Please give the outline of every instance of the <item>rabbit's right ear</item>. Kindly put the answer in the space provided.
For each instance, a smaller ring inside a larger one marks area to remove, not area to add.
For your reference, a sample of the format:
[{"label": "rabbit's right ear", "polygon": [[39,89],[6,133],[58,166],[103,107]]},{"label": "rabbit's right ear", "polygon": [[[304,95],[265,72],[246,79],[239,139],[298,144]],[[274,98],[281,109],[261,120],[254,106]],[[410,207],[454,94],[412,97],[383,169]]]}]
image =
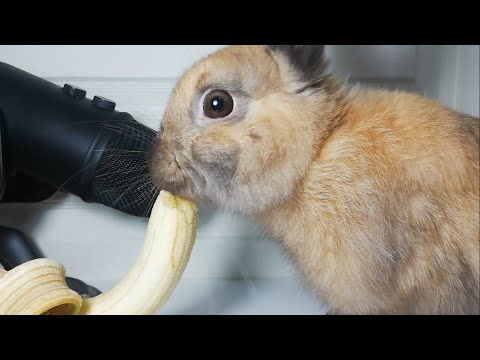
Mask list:
[{"label": "rabbit's right ear", "polygon": [[307,83],[309,87],[320,87],[327,74],[328,62],[324,55],[325,45],[266,45],[267,49],[274,54],[280,54],[286,57],[291,64],[302,74],[302,78],[300,80]]}]

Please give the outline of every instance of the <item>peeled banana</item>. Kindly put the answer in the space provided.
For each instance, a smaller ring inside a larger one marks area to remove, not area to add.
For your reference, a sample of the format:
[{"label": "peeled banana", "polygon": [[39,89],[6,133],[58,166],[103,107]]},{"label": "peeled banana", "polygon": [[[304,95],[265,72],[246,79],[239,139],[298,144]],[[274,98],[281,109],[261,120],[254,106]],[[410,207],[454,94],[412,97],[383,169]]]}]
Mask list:
[{"label": "peeled banana", "polygon": [[0,314],[23,314],[27,315],[54,314],[70,315],[77,314],[90,315],[153,314],[161,307],[176,286],[188,262],[196,236],[197,208],[195,204],[185,199],[173,195],[165,191],[161,191],[152,209],[143,246],[133,266],[117,285],[108,291],[96,297],[84,299],[75,292],[69,289],[65,282],[65,271],[62,265],[52,259],[36,259],[16,267],[0,276]]}]

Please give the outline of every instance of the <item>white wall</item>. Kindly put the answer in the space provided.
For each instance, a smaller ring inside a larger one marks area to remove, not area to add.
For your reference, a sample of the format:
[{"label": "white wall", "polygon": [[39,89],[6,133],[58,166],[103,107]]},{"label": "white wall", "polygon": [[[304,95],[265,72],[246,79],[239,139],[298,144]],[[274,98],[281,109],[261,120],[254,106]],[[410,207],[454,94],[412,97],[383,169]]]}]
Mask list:
[{"label": "white wall", "polygon": [[[138,120],[154,128],[158,126],[165,103],[178,76],[195,60],[213,50],[218,49],[220,45],[202,46],[0,46],[0,60],[46,78],[60,85],[66,82],[73,83],[86,89],[90,98],[94,95],[102,95],[117,101],[117,110],[130,112]],[[68,274],[100,287],[120,278],[131,264],[142,242],[146,226],[146,220],[128,216],[100,205],[86,204],[74,197],[60,194],[54,198],[41,204],[0,204],[0,224],[19,228],[33,237],[48,256],[64,263]],[[185,278],[234,278],[251,277],[272,278],[287,277],[293,274],[292,268],[277,244],[267,239],[259,238],[252,225],[247,221],[202,208],[197,241],[185,274]],[[334,68],[341,73],[350,74],[351,78],[395,88],[414,89],[415,46],[389,46],[333,46],[328,48]]]},{"label": "white wall", "polygon": [[[150,45],[41,45],[37,46],[25,45],[2,45],[0,49],[0,61],[6,62],[42,77],[84,77],[117,78],[164,78],[177,77],[196,60],[224,46],[225,45],[164,45],[160,46]],[[372,79],[393,78],[413,78],[415,71],[415,46],[381,45],[383,46],[369,45],[362,46],[356,45],[327,46],[327,52],[336,71],[347,73],[354,78],[368,78]]]},{"label": "white wall", "polygon": [[479,92],[480,70],[479,58],[480,50],[480,46],[476,45],[420,45],[417,50],[417,60],[416,73],[417,87],[427,96],[437,99],[446,105],[458,110],[472,115],[479,116],[479,107],[480,97]]}]

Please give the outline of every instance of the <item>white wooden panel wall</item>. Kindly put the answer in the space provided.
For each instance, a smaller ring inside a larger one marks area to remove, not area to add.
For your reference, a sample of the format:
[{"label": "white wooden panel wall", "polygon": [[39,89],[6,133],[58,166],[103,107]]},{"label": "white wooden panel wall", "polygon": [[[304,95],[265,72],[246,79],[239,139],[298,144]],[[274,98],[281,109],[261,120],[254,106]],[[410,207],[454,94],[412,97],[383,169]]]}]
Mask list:
[{"label": "white wooden panel wall", "polygon": [[472,115],[479,116],[479,98],[480,66],[479,62],[480,46],[476,45],[418,45],[416,79],[418,89],[427,96],[437,99],[446,105],[461,111]]},{"label": "white wooden panel wall", "polygon": [[[219,45],[202,46],[0,46],[0,60],[46,78],[60,85],[66,82],[75,84],[86,89],[90,99],[95,95],[102,95],[117,101],[117,110],[130,112],[136,119],[154,128],[158,127],[165,104],[178,76],[197,59],[222,46]],[[83,203],[75,197],[58,194],[52,199],[41,204],[0,204],[0,224],[21,229],[33,237],[48,256],[57,259],[65,265],[68,274],[100,287],[118,280],[130,266],[142,242],[146,226],[146,220],[128,216],[100,205]],[[197,241],[184,278],[278,278],[291,276],[294,272],[288,260],[279,247],[272,240],[259,238],[252,224],[244,220],[202,208]],[[415,46],[330,46],[328,50],[334,69],[357,79],[394,88],[414,89]]]},{"label": "white wooden panel wall", "polygon": [[[43,77],[96,77],[119,78],[162,78],[176,77],[197,59],[223,47],[223,45],[136,45],[132,46],[112,45],[41,45],[37,46],[21,45],[2,45],[0,49],[0,61],[14,64],[23,69]],[[415,70],[415,46],[379,45],[344,45],[340,46],[327,46],[327,53],[330,58],[335,69],[348,74],[354,78],[368,78],[372,79],[393,78],[413,78]]]}]

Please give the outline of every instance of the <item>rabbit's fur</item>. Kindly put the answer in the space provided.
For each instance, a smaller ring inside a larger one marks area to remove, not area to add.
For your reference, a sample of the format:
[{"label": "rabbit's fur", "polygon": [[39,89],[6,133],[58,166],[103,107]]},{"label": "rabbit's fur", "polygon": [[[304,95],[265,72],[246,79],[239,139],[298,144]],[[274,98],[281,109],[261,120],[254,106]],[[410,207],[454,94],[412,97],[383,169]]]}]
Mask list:
[{"label": "rabbit's fur", "polygon": [[[256,221],[285,248],[309,285],[339,314],[479,314],[479,120],[448,108],[437,102],[414,94],[348,87],[329,73],[322,45],[271,45],[266,46],[229,46],[199,61],[182,76],[171,95],[157,140],[150,155],[151,174],[158,187],[195,201],[210,203],[226,211],[244,215]],[[203,114],[202,96],[213,88],[229,92],[235,102],[232,113],[224,118],[210,119]]]}]

